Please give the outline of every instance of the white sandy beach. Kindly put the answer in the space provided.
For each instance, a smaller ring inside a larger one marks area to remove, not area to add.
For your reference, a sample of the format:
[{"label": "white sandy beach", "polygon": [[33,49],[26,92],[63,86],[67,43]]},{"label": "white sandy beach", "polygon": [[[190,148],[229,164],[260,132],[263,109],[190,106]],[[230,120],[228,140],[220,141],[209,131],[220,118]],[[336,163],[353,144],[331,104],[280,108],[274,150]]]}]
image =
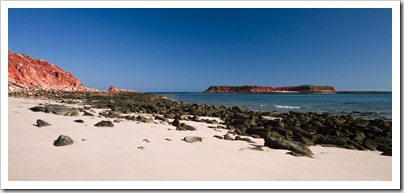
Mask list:
[{"label": "white sandy beach", "polygon": [[[125,121],[118,123],[112,128],[100,128],[93,125],[108,118],[81,116],[63,116],[32,111],[28,109],[41,103],[56,103],[33,99],[9,98],[8,121],[8,176],[10,181],[142,181],[186,181],[190,180],[219,181],[365,181],[392,181],[392,156],[382,156],[376,151],[360,151],[318,146],[310,147],[314,154],[314,158],[302,157],[296,157],[286,154],[287,150],[275,150],[263,146],[264,151],[256,151],[248,149],[254,146],[244,141],[230,141],[218,139],[212,136],[226,134],[227,130],[207,128],[212,124],[188,121],[180,121],[196,127],[197,131],[176,131],[174,126],[158,123],[145,123],[133,121]],[[53,146],[53,142],[60,135],[68,135],[74,140],[74,144],[60,147]],[[196,136],[203,137],[203,142],[189,143],[182,140],[186,136]],[[53,125],[45,127],[35,127],[37,118],[48,122]],[[264,145],[264,139],[252,139],[259,146]],[[75,123],[75,119],[82,119],[85,123]]]}]

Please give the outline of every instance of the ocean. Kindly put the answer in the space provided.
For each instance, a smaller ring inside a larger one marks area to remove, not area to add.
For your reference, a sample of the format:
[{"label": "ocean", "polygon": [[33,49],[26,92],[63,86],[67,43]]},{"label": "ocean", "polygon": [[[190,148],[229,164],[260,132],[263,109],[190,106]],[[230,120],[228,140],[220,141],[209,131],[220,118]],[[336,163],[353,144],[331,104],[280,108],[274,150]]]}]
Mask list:
[{"label": "ocean", "polygon": [[189,92],[169,92],[163,93],[149,93],[152,94],[162,94],[171,100],[184,102],[190,104],[204,104],[213,105],[236,106],[254,111],[285,112],[293,111],[300,112],[309,112],[328,113],[336,115],[344,114],[342,115],[350,114],[355,117],[359,117],[367,119],[372,119],[379,118],[387,120],[391,120],[392,116],[392,93],[362,94],[233,94],[211,93]]}]

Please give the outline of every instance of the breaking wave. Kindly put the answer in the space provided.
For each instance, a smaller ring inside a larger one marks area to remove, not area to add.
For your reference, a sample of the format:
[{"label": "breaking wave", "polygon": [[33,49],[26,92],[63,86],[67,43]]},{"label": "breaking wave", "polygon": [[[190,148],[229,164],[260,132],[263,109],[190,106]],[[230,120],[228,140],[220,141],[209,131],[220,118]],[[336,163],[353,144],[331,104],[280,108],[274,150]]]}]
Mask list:
[{"label": "breaking wave", "polygon": [[297,106],[287,106],[275,105],[276,108],[290,109],[298,109],[301,107]]}]

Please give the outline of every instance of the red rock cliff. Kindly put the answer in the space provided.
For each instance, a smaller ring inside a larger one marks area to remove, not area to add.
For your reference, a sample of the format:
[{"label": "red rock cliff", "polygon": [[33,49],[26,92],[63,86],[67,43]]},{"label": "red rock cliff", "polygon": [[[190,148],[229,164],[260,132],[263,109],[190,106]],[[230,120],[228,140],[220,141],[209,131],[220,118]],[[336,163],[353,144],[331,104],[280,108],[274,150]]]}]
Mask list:
[{"label": "red rock cliff", "polygon": [[8,51],[8,81],[9,91],[26,90],[30,90],[32,89],[37,90],[61,90],[65,91],[82,90],[88,90],[85,86],[81,84],[79,80],[73,76],[70,72],[63,71],[60,67],[54,65],[44,60],[32,58],[23,54]]},{"label": "red rock cliff", "polygon": [[241,85],[243,86],[211,86],[205,91],[203,92],[214,93],[334,93],[337,91],[331,86],[321,86],[307,85],[295,86],[279,87],[257,86]]}]

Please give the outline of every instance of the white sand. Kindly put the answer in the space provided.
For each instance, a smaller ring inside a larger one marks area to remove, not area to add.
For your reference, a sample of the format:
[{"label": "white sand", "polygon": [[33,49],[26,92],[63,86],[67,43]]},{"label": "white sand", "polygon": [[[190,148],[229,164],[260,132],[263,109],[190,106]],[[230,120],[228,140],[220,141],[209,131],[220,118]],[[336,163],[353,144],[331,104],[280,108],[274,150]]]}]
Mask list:
[{"label": "white sand", "polygon": [[[139,180],[180,181],[194,180],[215,181],[272,181],[276,180],[309,181],[349,181],[353,180],[376,181],[392,181],[392,157],[382,156],[376,151],[359,151],[336,148],[327,148],[318,146],[310,147],[314,154],[314,158],[300,157],[295,157],[285,154],[287,150],[276,150],[263,147],[264,151],[255,151],[247,149],[253,146],[244,141],[229,141],[217,139],[213,135],[225,135],[227,130],[208,128],[206,123],[182,121],[197,128],[197,131],[176,131],[174,127],[166,124],[127,122],[116,123],[114,128],[97,128],[94,124],[107,118],[81,116],[71,117],[37,112],[33,112],[27,109],[45,101],[29,99],[8,98],[9,110],[8,176],[10,181],[38,181],[59,180],[98,181],[102,180],[115,181]],[[72,146],[54,147],[53,142],[61,134],[70,136],[75,142]],[[182,140],[185,136],[196,136],[203,137],[203,142],[189,143]],[[53,124],[51,126],[38,128],[35,124],[38,118]],[[263,146],[263,139],[251,139]],[[83,119],[85,123],[74,123],[75,119]],[[138,149],[141,145],[145,150]],[[149,143],[142,140],[149,139]]]}]

